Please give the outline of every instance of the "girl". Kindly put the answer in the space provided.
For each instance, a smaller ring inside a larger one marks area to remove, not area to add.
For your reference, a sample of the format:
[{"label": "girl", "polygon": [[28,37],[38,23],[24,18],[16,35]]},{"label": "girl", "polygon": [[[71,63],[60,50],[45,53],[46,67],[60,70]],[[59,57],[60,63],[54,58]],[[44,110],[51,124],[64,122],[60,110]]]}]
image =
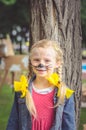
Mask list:
[{"label": "girl", "polygon": [[[75,118],[74,101],[72,93],[72,91],[66,87],[66,86],[62,81],[62,70],[63,58],[63,54],[61,49],[59,45],[54,41],[47,40],[43,39],[45,40],[41,40],[33,45],[30,51],[29,60],[29,83],[28,88],[27,90],[27,85],[26,78],[25,80],[23,76],[22,81],[20,86],[26,86],[26,89],[15,89],[15,91],[18,91],[23,90],[20,92],[15,92],[15,97],[14,102],[6,130],[75,130]],[[17,83],[15,83],[14,86],[15,88]],[[23,93],[22,98],[21,96],[21,92]]]}]

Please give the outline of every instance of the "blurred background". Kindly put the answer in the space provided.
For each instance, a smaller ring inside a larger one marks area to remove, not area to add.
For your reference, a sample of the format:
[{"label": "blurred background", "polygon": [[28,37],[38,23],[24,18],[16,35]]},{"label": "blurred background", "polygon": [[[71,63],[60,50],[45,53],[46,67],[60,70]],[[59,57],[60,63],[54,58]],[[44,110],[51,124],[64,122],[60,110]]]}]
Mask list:
[{"label": "blurred background", "polygon": [[23,51],[25,48],[25,46],[28,46],[29,38],[29,4],[28,0],[0,0],[1,1],[0,4],[0,39],[4,39],[8,36],[6,35],[9,35],[13,45],[15,53],[16,51],[16,54],[19,50],[19,53],[23,53]]},{"label": "blurred background", "polygon": [[[21,73],[21,71],[26,74],[26,71],[25,71],[28,65],[28,59],[29,41],[29,0],[0,0],[0,130],[6,130],[6,127],[12,104],[14,95],[12,87],[14,78],[17,79],[18,79]],[[82,99],[81,106],[80,125],[79,130],[83,130],[83,125],[86,124],[86,0],[81,0],[81,18],[82,36]]]}]

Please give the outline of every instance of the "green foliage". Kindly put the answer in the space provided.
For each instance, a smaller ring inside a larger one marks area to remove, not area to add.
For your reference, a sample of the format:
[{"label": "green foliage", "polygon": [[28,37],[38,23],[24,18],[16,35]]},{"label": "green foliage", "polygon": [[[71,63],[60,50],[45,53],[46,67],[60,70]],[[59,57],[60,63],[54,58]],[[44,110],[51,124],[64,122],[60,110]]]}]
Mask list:
[{"label": "green foliage", "polygon": [[81,3],[81,15],[82,23],[86,21],[83,20],[86,20],[86,0],[82,0]]},{"label": "green foliage", "polygon": [[15,0],[0,0],[1,2],[7,5],[12,5],[17,1]]},{"label": "green foliage", "polygon": [[[12,5],[8,4],[10,5],[2,4],[4,3],[0,2],[0,33],[9,33],[14,25],[18,25],[22,27],[23,26],[27,26],[28,24],[28,28],[29,27],[28,23],[29,25],[29,12],[28,14],[29,10],[29,4],[28,0],[16,0],[16,2]],[[13,0],[8,0],[11,1]]]},{"label": "green foliage", "polygon": [[82,32],[83,42],[83,46],[86,47],[86,0],[81,0],[81,20]]}]

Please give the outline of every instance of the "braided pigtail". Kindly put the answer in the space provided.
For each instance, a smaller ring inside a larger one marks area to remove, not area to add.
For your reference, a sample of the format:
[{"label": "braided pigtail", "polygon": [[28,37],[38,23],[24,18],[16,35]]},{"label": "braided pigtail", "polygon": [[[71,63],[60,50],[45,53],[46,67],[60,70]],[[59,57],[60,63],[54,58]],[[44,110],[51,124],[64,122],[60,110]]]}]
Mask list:
[{"label": "braided pigtail", "polygon": [[[28,90],[26,94],[26,104],[27,108],[31,115],[35,117],[36,119],[37,113],[36,115],[36,110],[33,99],[29,90]],[[30,61],[30,58],[29,61],[29,73],[28,78],[30,81],[31,77],[33,77],[33,73],[32,68]]]},{"label": "braided pigtail", "polygon": [[63,83],[62,79],[63,79],[62,75],[63,61],[63,52],[59,45],[59,42],[57,46],[57,44],[54,44],[54,49],[56,52],[56,57],[58,66],[56,72],[59,74],[61,83],[61,87],[59,87],[59,97],[58,101],[56,105],[57,106],[64,103],[65,96],[66,92],[66,85],[67,84]]},{"label": "braided pigtail", "polygon": [[29,89],[26,94],[26,104],[28,111],[29,109],[30,114],[34,116],[36,119],[36,110],[33,99],[32,100],[31,92],[30,94]]},{"label": "braided pigtail", "polygon": [[66,93],[66,85],[62,80],[63,76],[62,78],[62,64],[61,64],[58,69],[58,73],[60,77],[61,81],[61,87],[59,89],[60,94],[58,102],[58,105],[61,104],[65,103],[64,102],[65,97]]}]

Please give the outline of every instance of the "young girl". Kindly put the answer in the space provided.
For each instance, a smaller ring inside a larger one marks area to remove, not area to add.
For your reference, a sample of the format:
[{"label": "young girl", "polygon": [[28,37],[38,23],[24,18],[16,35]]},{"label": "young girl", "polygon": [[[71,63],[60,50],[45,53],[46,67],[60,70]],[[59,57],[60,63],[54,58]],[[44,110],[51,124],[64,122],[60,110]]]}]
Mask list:
[{"label": "young girl", "polygon": [[[15,95],[14,102],[6,130],[75,130],[75,114],[74,101],[73,97],[72,90],[68,89],[64,83],[62,81],[62,70],[63,58],[63,54],[59,44],[54,41],[46,40],[40,40],[39,42],[35,43],[32,47],[30,51],[29,58],[29,78],[28,80],[29,84],[27,89],[27,84],[26,79],[22,78],[22,80],[20,88],[24,83],[24,88],[26,85],[26,89],[23,88],[22,91],[18,87],[18,90],[15,89],[15,91],[20,91],[20,92],[15,92]],[[24,93],[21,97],[21,92]],[[17,85],[15,84],[14,84],[14,88]]]}]

